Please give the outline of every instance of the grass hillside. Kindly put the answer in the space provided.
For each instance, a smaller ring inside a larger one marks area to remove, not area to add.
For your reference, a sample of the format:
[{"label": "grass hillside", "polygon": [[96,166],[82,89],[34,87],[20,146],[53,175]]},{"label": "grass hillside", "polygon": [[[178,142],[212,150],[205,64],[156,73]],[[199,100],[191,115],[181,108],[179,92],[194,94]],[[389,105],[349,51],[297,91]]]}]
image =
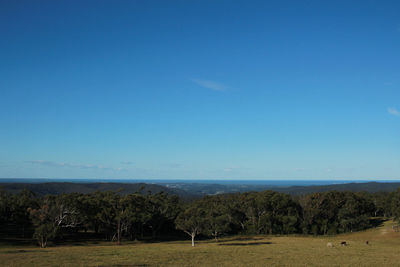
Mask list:
[{"label": "grass hillside", "polygon": [[[393,221],[387,221],[380,227],[366,231],[329,237],[277,236],[239,236],[222,239],[217,243],[211,240],[197,242],[196,247],[191,247],[189,239],[187,241],[155,243],[128,243],[118,246],[108,243],[93,244],[83,243],[53,247],[42,249],[30,246],[0,246],[0,265],[9,266],[375,266],[400,266],[400,233],[392,230]],[[346,241],[348,246],[344,247],[340,246],[340,241]],[[333,243],[334,247],[327,247],[328,242]],[[367,239],[370,245],[365,244]]]}]

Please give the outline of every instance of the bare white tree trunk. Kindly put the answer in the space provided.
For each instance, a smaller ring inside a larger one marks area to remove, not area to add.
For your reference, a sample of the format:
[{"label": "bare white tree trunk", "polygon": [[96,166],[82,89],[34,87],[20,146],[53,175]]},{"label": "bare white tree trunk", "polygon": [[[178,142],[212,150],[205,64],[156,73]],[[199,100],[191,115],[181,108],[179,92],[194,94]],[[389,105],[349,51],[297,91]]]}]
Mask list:
[{"label": "bare white tree trunk", "polygon": [[215,241],[218,242],[218,233],[216,230],[213,235],[214,235]]},{"label": "bare white tree trunk", "polygon": [[196,246],[195,245],[194,241],[195,235],[194,233],[191,234],[192,240],[192,247]]}]

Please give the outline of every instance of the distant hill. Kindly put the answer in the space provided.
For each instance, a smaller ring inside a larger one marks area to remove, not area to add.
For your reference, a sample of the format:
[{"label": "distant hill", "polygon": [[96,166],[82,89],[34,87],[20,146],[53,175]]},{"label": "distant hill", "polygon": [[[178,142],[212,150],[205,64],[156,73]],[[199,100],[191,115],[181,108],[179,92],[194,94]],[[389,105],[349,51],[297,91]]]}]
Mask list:
[{"label": "distant hill", "polygon": [[40,196],[49,195],[56,195],[64,193],[90,193],[98,191],[111,191],[118,192],[121,194],[131,194],[137,192],[143,193],[145,194],[149,192],[154,193],[165,192],[172,195],[177,195],[184,199],[189,199],[197,196],[178,188],[170,188],[156,184],[136,183],[81,183],[59,182],[50,182],[48,183],[0,183],[0,188],[11,193],[17,193],[24,189],[27,189]]},{"label": "distant hill", "polygon": [[317,192],[323,192],[336,190],[337,191],[345,191],[360,192],[364,191],[369,192],[391,192],[400,187],[400,182],[389,183],[391,182],[373,182],[351,183],[324,185],[296,186],[276,186],[257,184],[258,185],[250,184],[214,184],[192,183],[180,183],[162,183],[169,188],[180,189],[193,194],[198,194],[209,195],[229,193],[270,190],[285,193],[292,195],[302,195]]},{"label": "distant hill", "polygon": [[344,191],[359,192],[363,192],[363,191],[372,193],[377,192],[391,192],[395,191],[400,187],[400,183],[388,183],[370,182],[365,183],[355,183],[337,184],[317,186],[293,186],[285,188],[270,188],[272,190],[289,194],[294,195],[300,195],[318,192],[334,191]]},{"label": "distant hill", "polygon": [[149,192],[156,193],[163,191],[169,194],[178,196],[184,199],[191,199],[200,197],[204,195],[210,195],[240,192],[258,191],[269,190],[285,193],[292,195],[302,195],[317,192],[335,191],[370,192],[391,192],[396,190],[400,187],[400,183],[381,183],[377,182],[351,183],[324,185],[302,186],[296,186],[282,187],[263,185],[229,184],[223,184],[182,183],[164,183],[161,185],[157,184],[139,183],[104,183],[100,182],[90,183],[57,182],[35,183],[28,183],[0,183],[0,188],[12,193],[17,193],[25,188],[30,190],[40,196],[49,195],[55,195],[65,193],[71,193],[75,192],[82,193],[90,193],[98,191],[113,191],[122,194],[129,194],[139,192],[145,194]]}]

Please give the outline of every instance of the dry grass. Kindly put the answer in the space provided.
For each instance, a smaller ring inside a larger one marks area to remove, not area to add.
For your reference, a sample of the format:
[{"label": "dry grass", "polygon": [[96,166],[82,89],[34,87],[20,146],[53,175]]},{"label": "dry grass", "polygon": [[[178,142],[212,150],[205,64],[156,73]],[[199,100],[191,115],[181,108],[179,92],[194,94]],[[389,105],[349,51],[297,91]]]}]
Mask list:
[{"label": "dry grass", "polygon": [[[400,234],[391,230],[392,221],[388,221],[384,226],[366,231],[332,237],[306,237],[302,236],[274,237],[263,236],[226,238],[217,243],[213,241],[204,241],[198,242],[196,247],[192,248],[189,240],[184,242],[169,242],[148,244],[134,243],[118,246],[104,243],[99,245],[69,246],[52,247],[44,249],[33,247],[0,247],[0,265],[9,266],[375,266],[400,266]],[[340,246],[340,241],[346,241],[349,245],[345,247]],[[331,249],[325,245],[331,241],[335,246]],[[370,245],[364,244],[367,239]]]}]

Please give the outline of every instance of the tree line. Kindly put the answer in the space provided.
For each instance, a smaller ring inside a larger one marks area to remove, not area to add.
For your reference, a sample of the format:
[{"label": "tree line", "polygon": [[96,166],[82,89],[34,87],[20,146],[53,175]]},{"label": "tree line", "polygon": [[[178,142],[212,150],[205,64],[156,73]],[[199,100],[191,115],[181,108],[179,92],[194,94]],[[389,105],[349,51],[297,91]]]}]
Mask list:
[{"label": "tree line", "polygon": [[400,188],[394,193],[360,193],[332,191],[293,197],[287,194],[271,191],[253,192],[207,196],[190,202],[184,202],[176,196],[164,193],[150,194],[142,194],[138,193],[123,195],[113,192],[98,192],[87,194],[75,193],[37,197],[30,191],[24,190],[17,194],[12,194],[0,190],[0,228],[9,230],[1,235],[13,233],[17,237],[34,238],[41,247],[46,247],[50,241],[61,242],[68,236],[85,238],[89,232],[100,238],[120,244],[124,240],[148,240],[180,238],[185,234],[191,238],[193,247],[197,236],[212,238],[218,241],[219,236],[241,234],[271,234],[276,235],[299,234],[328,235],[362,230],[374,226],[371,217],[392,217],[399,222],[400,216]]}]

